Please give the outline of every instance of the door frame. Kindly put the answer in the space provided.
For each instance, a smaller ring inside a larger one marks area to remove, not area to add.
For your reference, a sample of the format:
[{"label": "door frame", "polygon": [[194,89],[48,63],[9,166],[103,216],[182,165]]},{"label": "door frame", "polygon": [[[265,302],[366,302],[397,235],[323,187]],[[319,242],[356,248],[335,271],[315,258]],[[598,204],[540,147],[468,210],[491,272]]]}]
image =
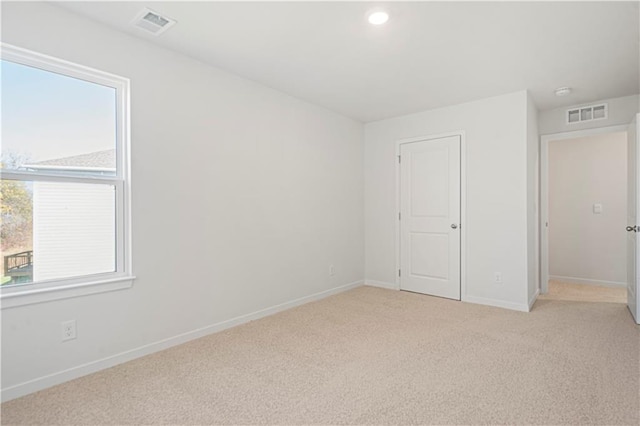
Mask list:
[{"label": "door frame", "polygon": [[627,124],[572,131],[542,135],[540,149],[540,221],[539,225],[540,235],[540,294],[548,293],[549,269],[549,234],[548,230],[549,212],[549,143],[553,141],[579,138],[610,133],[627,132],[628,128]]},{"label": "door frame", "polygon": [[460,140],[460,222],[459,226],[460,236],[460,293],[461,301],[466,301],[466,228],[467,224],[466,217],[466,136],[464,131],[460,130],[459,131],[449,132],[431,135],[401,139],[396,141],[394,157],[396,180],[395,238],[396,265],[395,274],[395,288],[400,291],[400,277],[398,273],[401,263],[400,240],[401,238],[399,214],[401,210],[401,164],[398,160],[400,155],[400,150],[402,145],[411,143],[428,141],[445,138],[453,136],[459,136]]}]

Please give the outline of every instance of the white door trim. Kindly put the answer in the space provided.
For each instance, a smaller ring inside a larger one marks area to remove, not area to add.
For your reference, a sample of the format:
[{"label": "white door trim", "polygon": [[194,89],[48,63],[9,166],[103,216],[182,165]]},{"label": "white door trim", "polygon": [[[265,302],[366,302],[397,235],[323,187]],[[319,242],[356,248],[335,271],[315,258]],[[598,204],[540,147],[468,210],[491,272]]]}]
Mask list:
[{"label": "white door trim", "polygon": [[541,137],[540,172],[540,222],[539,226],[540,232],[540,286],[541,294],[548,293],[549,269],[549,238],[547,225],[549,218],[549,206],[548,202],[549,190],[549,179],[548,175],[549,169],[549,142],[557,140],[573,139],[603,134],[627,131],[628,125],[618,125],[605,127],[574,131],[543,135]]},{"label": "white door trim", "polygon": [[398,273],[401,264],[400,241],[401,237],[400,228],[399,212],[401,211],[401,202],[400,195],[401,191],[400,168],[399,158],[401,145],[404,144],[439,139],[454,136],[460,137],[460,213],[460,261],[461,301],[466,301],[466,229],[467,225],[466,216],[466,139],[464,131],[451,132],[419,137],[407,138],[396,141],[395,151],[396,197],[395,222],[395,246],[396,258],[395,281],[395,288],[400,291],[400,278]]}]

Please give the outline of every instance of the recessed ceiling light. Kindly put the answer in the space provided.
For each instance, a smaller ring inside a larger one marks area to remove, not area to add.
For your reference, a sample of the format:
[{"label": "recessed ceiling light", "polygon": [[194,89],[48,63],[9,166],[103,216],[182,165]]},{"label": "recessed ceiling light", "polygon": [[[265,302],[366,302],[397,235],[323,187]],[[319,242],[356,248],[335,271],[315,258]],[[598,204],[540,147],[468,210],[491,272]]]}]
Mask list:
[{"label": "recessed ceiling light", "polygon": [[368,16],[368,22],[373,25],[381,25],[385,23],[389,20],[389,15],[387,12],[383,11],[372,11]]},{"label": "recessed ceiling light", "polygon": [[561,97],[566,96],[570,94],[572,90],[570,87],[560,87],[555,90],[555,95]]}]

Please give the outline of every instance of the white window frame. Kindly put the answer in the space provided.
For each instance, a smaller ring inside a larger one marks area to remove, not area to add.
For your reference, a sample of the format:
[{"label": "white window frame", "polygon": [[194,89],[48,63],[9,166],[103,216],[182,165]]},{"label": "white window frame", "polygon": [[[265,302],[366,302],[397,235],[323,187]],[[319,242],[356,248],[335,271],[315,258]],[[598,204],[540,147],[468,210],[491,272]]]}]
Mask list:
[{"label": "white window frame", "polygon": [[3,43],[0,43],[0,57],[4,60],[98,84],[116,89],[116,176],[74,172],[7,171],[0,169],[0,179],[31,181],[82,183],[114,185],[116,196],[116,268],[114,272],[19,284],[0,287],[0,305],[2,309],[66,298],[130,288],[133,284],[131,238],[131,191],[129,107],[130,103],[129,90],[130,83],[129,79]]}]

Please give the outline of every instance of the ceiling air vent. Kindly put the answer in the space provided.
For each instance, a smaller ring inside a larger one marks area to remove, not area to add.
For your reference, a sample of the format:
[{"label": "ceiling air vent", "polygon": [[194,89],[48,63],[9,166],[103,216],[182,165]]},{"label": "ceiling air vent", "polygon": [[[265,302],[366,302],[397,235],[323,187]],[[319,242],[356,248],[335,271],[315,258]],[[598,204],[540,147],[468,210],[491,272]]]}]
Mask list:
[{"label": "ceiling air vent", "polygon": [[602,119],[606,119],[608,116],[608,104],[598,104],[600,105],[595,105],[572,108],[567,110],[566,113],[567,124],[572,124]]},{"label": "ceiling air vent", "polygon": [[132,22],[133,25],[155,35],[159,35],[175,24],[177,22],[170,18],[161,15],[149,9],[143,9]]}]

